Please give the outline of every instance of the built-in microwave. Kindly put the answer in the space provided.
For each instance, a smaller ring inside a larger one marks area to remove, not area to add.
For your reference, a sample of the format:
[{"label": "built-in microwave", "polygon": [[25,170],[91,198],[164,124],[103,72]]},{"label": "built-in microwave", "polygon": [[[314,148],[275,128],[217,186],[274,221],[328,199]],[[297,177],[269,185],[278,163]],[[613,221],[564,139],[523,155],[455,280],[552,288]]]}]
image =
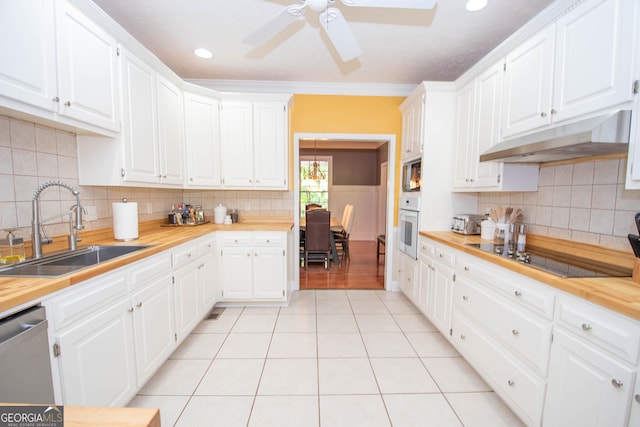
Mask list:
[{"label": "built-in microwave", "polygon": [[407,192],[419,192],[421,188],[421,159],[416,159],[404,163],[402,173],[402,191]]}]

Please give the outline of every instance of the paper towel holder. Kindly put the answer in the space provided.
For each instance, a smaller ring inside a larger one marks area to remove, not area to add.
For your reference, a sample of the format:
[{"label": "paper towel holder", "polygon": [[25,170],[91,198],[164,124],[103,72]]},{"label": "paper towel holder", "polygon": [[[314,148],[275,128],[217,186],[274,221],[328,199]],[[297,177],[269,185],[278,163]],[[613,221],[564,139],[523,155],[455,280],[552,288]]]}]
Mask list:
[{"label": "paper towel holder", "polygon": [[122,204],[131,205],[130,212],[127,213],[131,216],[123,218],[116,216],[115,209],[117,203],[113,203],[114,213],[113,223],[114,229],[114,238],[118,241],[127,241],[136,240],[139,238],[138,231],[138,218],[137,203],[128,203],[127,198],[122,198]]}]

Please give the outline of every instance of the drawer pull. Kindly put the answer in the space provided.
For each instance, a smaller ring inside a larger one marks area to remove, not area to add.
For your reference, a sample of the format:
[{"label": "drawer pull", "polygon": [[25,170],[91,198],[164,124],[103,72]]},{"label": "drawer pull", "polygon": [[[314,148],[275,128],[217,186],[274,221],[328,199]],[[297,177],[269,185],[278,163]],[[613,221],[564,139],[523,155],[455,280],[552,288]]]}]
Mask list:
[{"label": "drawer pull", "polygon": [[584,331],[590,331],[592,328],[592,326],[588,324],[584,323],[581,326],[581,327],[583,330]]},{"label": "drawer pull", "polygon": [[515,329],[514,330],[513,328],[512,333],[514,336],[518,336],[519,335],[519,331]]},{"label": "drawer pull", "polygon": [[466,338],[467,337],[463,334],[460,335],[461,340],[465,340]]},{"label": "drawer pull", "polygon": [[470,270],[469,266],[465,266],[464,269],[464,271],[469,272]]},{"label": "drawer pull", "polygon": [[635,401],[638,403],[640,403],[640,394],[636,394],[634,397]]},{"label": "drawer pull", "polygon": [[615,379],[611,379],[613,380],[611,382],[614,387],[619,388],[623,386],[623,381]]},{"label": "drawer pull", "polygon": [[464,295],[463,294],[462,298],[464,301],[468,301],[468,296]]},{"label": "drawer pull", "polygon": [[516,290],[514,293],[515,296],[518,297],[522,296],[522,295],[521,291]]},{"label": "drawer pull", "polygon": [[130,307],[127,311],[131,313],[132,312],[134,311],[134,308],[132,307]]},{"label": "drawer pull", "polygon": [[508,380],[507,382],[509,386],[514,386],[515,382],[512,380]]},{"label": "drawer pull", "polygon": [[187,256],[189,258],[193,255],[190,253],[188,253]]},{"label": "drawer pull", "polygon": [[271,243],[269,239],[267,239],[266,242],[267,244]]},{"label": "drawer pull", "polygon": [[439,257],[442,258],[444,258],[444,254],[443,253],[439,253]]},{"label": "drawer pull", "polygon": [[140,303],[136,304],[136,307],[140,308],[142,306],[142,302],[138,302]]}]

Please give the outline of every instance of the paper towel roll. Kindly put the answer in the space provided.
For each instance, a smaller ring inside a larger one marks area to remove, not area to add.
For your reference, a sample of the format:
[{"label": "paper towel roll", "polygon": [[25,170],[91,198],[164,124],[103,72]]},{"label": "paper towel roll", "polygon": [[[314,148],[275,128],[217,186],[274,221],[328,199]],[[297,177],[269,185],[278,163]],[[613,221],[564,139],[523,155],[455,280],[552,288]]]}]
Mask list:
[{"label": "paper towel roll", "polygon": [[138,206],[136,202],[112,202],[114,235],[116,240],[125,241],[138,239]]}]

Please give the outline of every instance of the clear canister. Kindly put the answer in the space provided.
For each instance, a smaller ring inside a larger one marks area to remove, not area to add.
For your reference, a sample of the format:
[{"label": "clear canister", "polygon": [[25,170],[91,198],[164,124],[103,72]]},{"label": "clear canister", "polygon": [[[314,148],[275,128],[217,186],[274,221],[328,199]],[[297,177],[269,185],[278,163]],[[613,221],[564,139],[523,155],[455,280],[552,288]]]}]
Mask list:
[{"label": "clear canister", "polygon": [[25,248],[23,238],[19,238],[15,237],[14,232],[16,230],[6,230],[7,234],[5,239],[0,239],[0,264],[4,265],[9,264],[13,264],[21,262],[25,260]]}]

